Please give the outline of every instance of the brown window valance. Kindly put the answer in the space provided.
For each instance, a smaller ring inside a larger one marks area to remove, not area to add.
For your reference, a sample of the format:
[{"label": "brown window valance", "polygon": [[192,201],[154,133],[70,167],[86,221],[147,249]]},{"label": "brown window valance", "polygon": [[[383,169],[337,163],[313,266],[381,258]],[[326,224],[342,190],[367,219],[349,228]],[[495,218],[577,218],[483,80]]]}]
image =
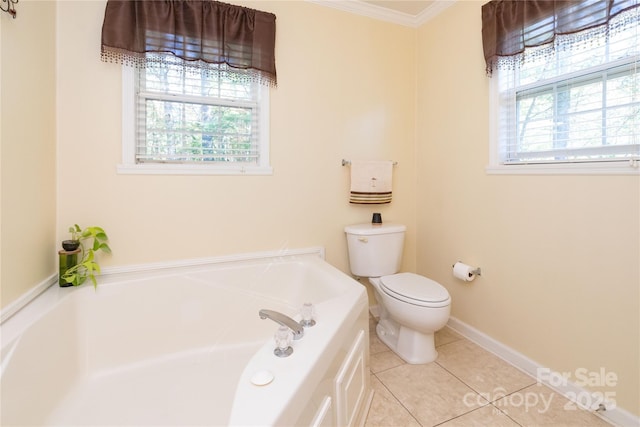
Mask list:
[{"label": "brown window valance", "polygon": [[537,54],[544,54],[545,46],[551,51],[557,43],[563,43],[588,42],[588,37],[592,31],[607,32],[614,31],[630,23],[637,23],[639,19],[640,0],[494,0],[482,5],[482,29],[483,45],[487,74],[491,74],[493,70],[503,66],[510,67],[522,59],[526,48],[537,48]]},{"label": "brown window valance", "polygon": [[247,70],[252,78],[262,83],[276,86],[275,49],[275,14],[209,0],[167,0],[163,1],[119,0],[107,0],[102,31],[101,57],[103,61],[143,67],[150,63],[175,62],[176,58],[190,68],[220,71]]}]

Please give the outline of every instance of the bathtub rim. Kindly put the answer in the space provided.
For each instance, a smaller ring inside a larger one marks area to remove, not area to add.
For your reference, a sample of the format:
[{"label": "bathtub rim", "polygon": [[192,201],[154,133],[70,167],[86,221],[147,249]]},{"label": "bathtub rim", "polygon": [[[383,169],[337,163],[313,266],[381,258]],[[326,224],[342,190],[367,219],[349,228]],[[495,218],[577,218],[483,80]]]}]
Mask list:
[{"label": "bathtub rim", "polygon": [[[149,263],[107,267],[102,269],[102,273],[98,278],[98,286],[104,281],[121,280],[134,277],[140,274],[147,274],[155,272],[171,273],[175,271],[177,273],[184,269],[202,266],[283,257],[289,257],[299,255],[316,255],[325,261],[325,248],[321,246],[314,246],[305,248],[253,252],[177,260],[171,260]],[[2,326],[9,320],[17,314],[28,307],[54,285],[58,284],[58,273],[54,273],[0,310],[0,326]],[[85,286],[73,287],[67,290],[80,289],[89,286],[88,282]]]},{"label": "bathtub rim", "polygon": [[[198,267],[214,267],[238,264],[243,262],[275,260],[286,258],[305,257],[317,258],[326,262],[324,248],[319,246],[300,249],[290,249],[236,254],[203,258],[188,259],[158,263],[143,264],[119,267],[106,268],[99,278],[98,287],[102,284],[107,285],[116,282],[143,279],[147,278],[151,275],[177,275]],[[31,299],[26,302],[22,300],[23,306],[15,310],[5,319],[0,324],[0,353],[4,355],[11,352],[11,347],[17,344],[22,333],[62,301],[70,297],[76,292],[93,292],[93,288],[88,284],[76,287],[59,287],[56,274],[52,283],[39,292],[33,294]],[[4,371],[6,362],[3,355],[0,367],[0,372]]]}]

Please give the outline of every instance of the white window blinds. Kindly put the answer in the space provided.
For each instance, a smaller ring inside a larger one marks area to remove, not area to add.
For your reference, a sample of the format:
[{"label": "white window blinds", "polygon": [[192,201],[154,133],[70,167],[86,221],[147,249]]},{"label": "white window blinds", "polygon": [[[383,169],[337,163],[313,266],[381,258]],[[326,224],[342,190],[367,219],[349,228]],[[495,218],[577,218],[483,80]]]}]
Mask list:
[{"label": "white window blinds", "polygon": [[260,165],[259,128],[259,104],[260,89],[257,84],[230,73],[217,73],[206,71],[194,72],[178,65],[159,64],[138,71],[136,112],[137,116],[135,163],[239,163],[250,165]]},{"label": "white window blinds", "polygon": [[[525,50],[523,59],[511,69],[498,69],[494,76],[494,90],[497,95],[498,163],[504,165],[539,163],[571,163],[584,162],[637,161],[640,156],[640,8],[636,8],[622,14],[608,27],[572,35],[565,39],[559,36],[553,45]],[[581,7],[586,2],[572,2],[561,19],[584,19]],[[532,34],[541,31],[559,16],[550,16],[526,27]]]}]

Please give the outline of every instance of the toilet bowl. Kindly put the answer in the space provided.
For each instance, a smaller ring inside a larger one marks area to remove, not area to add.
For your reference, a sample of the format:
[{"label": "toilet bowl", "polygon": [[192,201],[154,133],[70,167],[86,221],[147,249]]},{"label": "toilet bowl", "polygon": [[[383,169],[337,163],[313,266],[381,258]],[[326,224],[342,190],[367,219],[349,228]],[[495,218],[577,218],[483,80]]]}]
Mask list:
[{"label": "toilet bowl", "polygon": [[451,298],[446,288],[431,279],[412,273],[399,273],[406,226],[398,224],[358,224],[345,227],[351,272],[357,277],[367,277],[374,288],[380,314],[376,332],[379,339],[409,364],[422,364],[434,361],[437,357],[434,336],[435,332],[445,326],[450,314]]},{"label": "toilet bowl", "polygon": [[369,278],[369,282],[373,285],[380,312],[376,333],[380,340],[409,364],[422,364],[434,361],[437,357],[434,338],[435,332],[445,326],[449,318],[451,298],[445,288],[436,282],[423,276],[411,273],[401,273],[377,278]]}]

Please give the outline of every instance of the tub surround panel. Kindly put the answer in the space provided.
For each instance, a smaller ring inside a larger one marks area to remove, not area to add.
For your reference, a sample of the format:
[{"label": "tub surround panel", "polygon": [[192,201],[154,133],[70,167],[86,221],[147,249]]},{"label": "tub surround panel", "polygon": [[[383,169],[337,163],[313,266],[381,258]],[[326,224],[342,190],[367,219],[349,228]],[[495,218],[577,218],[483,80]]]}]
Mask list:
[{"label": "tub surround panel", "polygon": [[58,283],[58,273],[51,275],[48,278],[29,290],[13,301],[0,309],[0,324],[1,324],[28,304],[51,286]]}]

